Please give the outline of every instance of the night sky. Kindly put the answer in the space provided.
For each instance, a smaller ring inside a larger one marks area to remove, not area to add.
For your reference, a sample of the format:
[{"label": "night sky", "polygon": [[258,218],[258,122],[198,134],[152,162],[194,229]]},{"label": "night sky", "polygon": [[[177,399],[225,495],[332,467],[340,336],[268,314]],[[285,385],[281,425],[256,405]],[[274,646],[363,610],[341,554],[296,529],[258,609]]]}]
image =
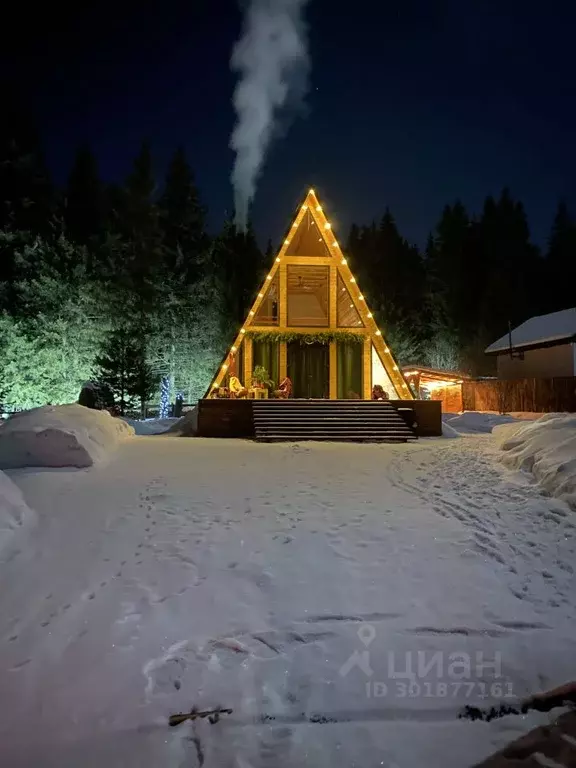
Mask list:
[{"label": "night sky", "polygon": [[[318,191],[342,240],[352,220],[363,223],[380,216],[388,204],[406,238],[422,245],[445,203],[460,197],[472,212],[479,212],[484,196],[507,186],[526,205],[534,240],[544,243],[558,199],[564,197],[576,213],[576,189],[574,39],[576,9],[558,1],[541,4],[484,0],[415,0],[338,2],[334,0],[310,0],[307,13],[312,69],[307,106],[269,153],[253,209],[253,219],[262,246],[270,235],[277,244],[298,201],[311,184]],[[230,51],[240,31],[241,15],[235,0],[190,0],[186,3],[158,2],[139,7],[102,0],[92,11],[73,6],[71,11],[15,9],[12,30],[4,26],[3,73],[13,80],[36,115],[51,169],[58,182],[65,180],[77,143],[88,141],[97,153],[103,178],[116,181],[126,174],[144,136],[151,140],[160,179],[169,156],[178,143],[185,145],[210,216],[210,228],[215,232],[233,205],[229,176],[234,157],[227,145],[234,121],[231,97],[235,81],[229,67]]]}]

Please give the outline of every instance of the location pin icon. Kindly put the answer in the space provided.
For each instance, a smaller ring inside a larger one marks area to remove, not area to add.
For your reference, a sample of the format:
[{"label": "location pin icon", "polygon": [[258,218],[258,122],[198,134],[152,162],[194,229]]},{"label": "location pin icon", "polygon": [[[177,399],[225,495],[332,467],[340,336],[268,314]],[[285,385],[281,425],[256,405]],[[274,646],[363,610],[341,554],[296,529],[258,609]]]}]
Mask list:
[{"label": "location pin icon", "polygon": [[368,624],[364,624],[359,627],[357,634],[360,640],[366,647],[371,644],[374,639],[375,639],[376,633],[374,626]]}]

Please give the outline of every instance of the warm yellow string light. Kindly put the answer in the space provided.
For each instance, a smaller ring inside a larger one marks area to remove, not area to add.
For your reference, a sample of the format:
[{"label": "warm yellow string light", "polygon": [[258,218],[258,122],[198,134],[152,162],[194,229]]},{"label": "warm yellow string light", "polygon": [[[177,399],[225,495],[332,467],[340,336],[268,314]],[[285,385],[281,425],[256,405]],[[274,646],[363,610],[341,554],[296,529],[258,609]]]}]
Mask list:
[{"label": "warm yellow string light", "polygon": [[[228,364],[223,364],[221,372],[212,386],[212,388],[217,387],[223,372],[227,370]],[[372,319],[373,315],[366,306],[365,310],[367,318]],[[324,227],[327,231],[331,229],[331,223],[325,222]],[[343,256],[341,260],[341,265],[346,266],[348,261]],[[333,249],[340,246],[335,239],[332,244]],[[384,345],[384,350],[387,355],[391,355],[389,348]],[[299,222],[297,218],[292,225],[293,229],[297,227]],[[365,301],[364,297],[361,293],[358,297],[358,301]],[[378,328],[375,332],[375,336],[382,336],[381,332]],[[318,204],[315,211],[322,212],[322,207]],[[308,206],[304,204],[301,209],[303,212],[307,210]],[[276,256],[276,263],[282,262],[280,256]],[[393,371],[397,372],[399,369],[397,365],[393,365]],[[355,277],[351,276],[350,283],[356,283]],[[285,246],[290,245],[290,239],[284,241]],[[237,348],[235,346],[231,347],[231,352],[236,352]],[[266,280],[272,280],[272,275],[268,274]],[[257,298],[263,298],[265,294],[259,293]],[[245,334],[246,330],[242,328],[239,334]],[[407,385],[404,381],[402,384],[403,388],[407,389]],[[250,310],[249,315],[254,316],[254,310]],[[310,189],[310,194],[314,194],[314,190]],[[350,308],[354,308],[354,304],[350,304]],[[313,218],[311,223],[316,224]],[[323,238],[318,239],[321,243]],[[344,287],[342,290],[345,291]]]}]

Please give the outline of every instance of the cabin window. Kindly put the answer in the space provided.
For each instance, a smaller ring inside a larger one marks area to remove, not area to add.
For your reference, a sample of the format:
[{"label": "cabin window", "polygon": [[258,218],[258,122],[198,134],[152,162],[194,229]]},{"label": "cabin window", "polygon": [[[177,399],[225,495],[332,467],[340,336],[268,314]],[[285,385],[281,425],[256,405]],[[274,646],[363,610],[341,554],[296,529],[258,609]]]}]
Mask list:
[{"label": "cabin window", "polygon": [[329,283],[330,267],[322,265],[313,266],[287,265],[288,326],[315,327],[327,327],[329,323]]},{"label": "cabin window", "polygon": [[267,281],[268,285],[262,301],[253,319],[253,324],[260,326],[271,326],[278,325],[279,321],[279,284],[278,271],[271,281]]},{"label": "cabin window", "polygon": [[289,243],[286,252],[286,256],[323,257],[330,257],[330,253],[323,236],[309,210],[308,209],[303,217],[301,222],[295,232],[293,228],[288,235]]},{"label": "cabin window", "polygon": [[340,327],[363,327],[363,323],[357,310],[353,302],[350,294],[340,274],[338,274],[337,289],[337,325]]}]

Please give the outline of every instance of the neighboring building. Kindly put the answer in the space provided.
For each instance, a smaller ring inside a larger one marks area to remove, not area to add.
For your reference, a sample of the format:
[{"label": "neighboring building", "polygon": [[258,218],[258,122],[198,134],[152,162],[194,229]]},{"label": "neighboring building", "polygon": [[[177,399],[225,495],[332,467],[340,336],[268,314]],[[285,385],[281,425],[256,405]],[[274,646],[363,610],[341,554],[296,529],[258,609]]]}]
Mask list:
[{"label": "neighboring building", "polygon": [[576,307],[531,318],[496,341],[485,350],[486,355],[497,355],[497,374],[499,379],[507,380],[535,378],[537,379],[576,376]]},{"label": "neighboring building", "polygon": [[233,376],[233,385],[251,397],[259,394],[252,391],[254,371],[258,365],[264,368],[273,384],[269,387],[271,393],[288,378],[291,398],[360,399],[371,400],[374,386],[379,385],[390,399],[412,400],[413,396],[391,350],[382,335],[331,230],[314,191],[310,190],[301,206],[244,323],[210,386],[206,396],[226,397]]},{"label": "neighboring building", "polygon": [[403,373],[417,398],[425,400],[438,400],[442,402],[442,411],[446,413],[458,413],[463,410],[462,389],[463,380],[471,378],[467,375],[459,372],[437,369],[415,365],[403,366]]}]

